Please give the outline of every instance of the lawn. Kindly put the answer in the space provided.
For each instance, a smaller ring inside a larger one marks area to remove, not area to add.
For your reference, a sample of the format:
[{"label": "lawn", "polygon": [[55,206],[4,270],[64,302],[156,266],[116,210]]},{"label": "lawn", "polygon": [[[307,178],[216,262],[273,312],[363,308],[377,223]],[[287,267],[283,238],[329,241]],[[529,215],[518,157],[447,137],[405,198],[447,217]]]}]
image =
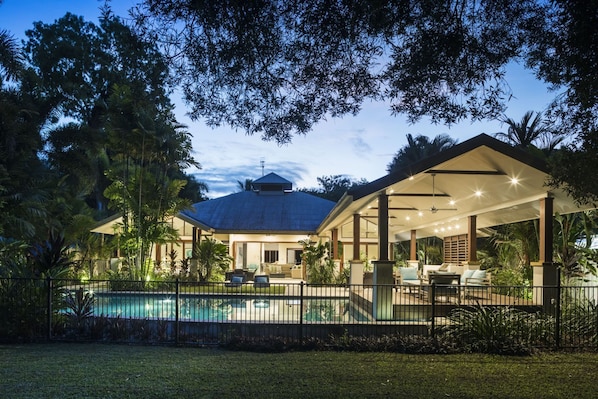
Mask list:
[{"label": "lawn", "polygon": [[0,394],[2,398],[263,398],[362,398],[366,397],[425,398],[595,398],[595,379],[598,374],[598,354],[544,354],[531,357],[507,357],[483,355],[408,355],[389,353],[318,352],[295,352],[271,354],[226,351],[217,349],[89,344],[33,344],[29,345],[0,345]]}]

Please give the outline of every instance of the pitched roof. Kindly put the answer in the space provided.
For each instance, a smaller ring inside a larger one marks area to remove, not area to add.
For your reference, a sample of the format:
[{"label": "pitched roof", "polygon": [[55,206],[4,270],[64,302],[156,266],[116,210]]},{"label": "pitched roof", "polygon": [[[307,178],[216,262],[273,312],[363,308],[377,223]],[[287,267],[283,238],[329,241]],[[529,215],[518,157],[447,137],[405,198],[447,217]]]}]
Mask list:
[{"label": "pitched roof", "polygon": [[206,230],[211,229],[220,233],[263,233],[267,232],[278,233],[308,234],[315,233],[318,226],[334,206],[334,202],[301,192],[288,192],[281,195],[262,195],[258,192],[246,191],[194,204],[191,210],[180,212],[179,217]]},{"label": "pitched roof", "polygon": [[548,197],[554,198],[554,211],[563,214],[589,209],[591,206],[580,206],[561,189],[547,186],[546,181],[549,175],[549,168],[543,160],[485,134],[481,134],[439,153],[359,187],[348,191],[341,199],[319,227],[320,232],[339,227],[352,221],[353,215],[358,214],[373,224],[378,224],[378,199],[381,194],[386,194],[389,202],[389,239],[394,241],[409,239],[412,232],[416,231],[418,237],[437,236],[441,237],[467,233],[468,217],[475,215],[477,231],[500,225],[538,218],[539,200]]},{"label": "pitched roof", "polygon": [[275,173],[272,172],[260,178],[253,181],[253,184],[275,184],[292,185],[292,183],[288,180],[283,178]]}]

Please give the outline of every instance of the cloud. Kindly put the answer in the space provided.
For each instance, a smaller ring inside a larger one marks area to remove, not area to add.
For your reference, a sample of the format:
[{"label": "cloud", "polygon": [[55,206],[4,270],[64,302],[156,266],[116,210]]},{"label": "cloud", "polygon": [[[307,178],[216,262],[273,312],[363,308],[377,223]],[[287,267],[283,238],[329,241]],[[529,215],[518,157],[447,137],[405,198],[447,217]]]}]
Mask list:
[{"label": "cloud", "polygon": [[[206,168],[193,174],[196,179],[207,184],[209,189],[208,198],[216,198],[235,193],[240,191],[239,182],[244,183],[246,179],[258,180],[262,175],[261,167],[254,164],[241,164],[233,166]],[[289,161],[280,161],[267,163],[264,168],[264,175],[273,172],[286,179],[292,182],[294,189],[301,188],[300,183],[308,172],[306,168],[300,163]]]},{"label": "cloud", "polygon": [[372,153],[372,148],[368,142],[363,139],[363,136],[366,132],[362,130],[358,132],[358,135],[354,135],[350,140],[352,145],[352,149],[354,153],[358,155],[362,155],[365,153]]}]

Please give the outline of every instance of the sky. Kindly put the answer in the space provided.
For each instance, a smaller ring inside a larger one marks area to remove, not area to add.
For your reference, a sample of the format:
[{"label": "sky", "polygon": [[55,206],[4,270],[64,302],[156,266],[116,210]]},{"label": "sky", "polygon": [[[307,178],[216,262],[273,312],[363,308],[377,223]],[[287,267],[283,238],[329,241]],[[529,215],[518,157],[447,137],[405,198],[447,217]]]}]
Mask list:
[{"label": "sky", "polygon": [[[191,169],[186,171],[209,186],[208,198],[215,198],[239,191],[238,181],[243,182],[247,179],[257,179],[264,174],[274,172],[292,182],[295,188],[318,188],[317,178],[322,176],[345,175],[353,179],[364,179],[372,181],[385,175],[387,166],[400,148],[405,147],[407,134],[428,136],[432,138],[440,134],[447,134],[460,143],[483,132],[490,135],[507,129],[498,121],[471,123],[467,121],[451,126],[435,125],[424,119],[416,124],[409,124],[404,116],[392,116],[387,103],[365,103],[359,115],[340,118],[330,118],[315,125],[312,131],[302,136],[296,136],[291,144],[280,146],[273,142],[265,142],[258,136],[249,136],[225,126],[213,130],[201,121],[193,121],[188,117],[185,104],[175,95],[172,99],[176,107],[175,112],[179,122],[185,124],[191,134],[195,159],[201,164],[201,170]],[[97,23],[103,0],[3,0],[0,6],[0,30],[7,30],[19,40],[26,38],[25,31],[32,28],[35,21],[51,23],[68,12],[83,16],[86,20]],[[519,65],[509,65],[506,78],[510,85],[513,97],[508,104],[505,116],[518,121],[526,111],[543,111],[555,95],[541,82]],[[127,11],[137,0],[112,0],[111,5],[114,13],[123,18],[128,19]]]}]

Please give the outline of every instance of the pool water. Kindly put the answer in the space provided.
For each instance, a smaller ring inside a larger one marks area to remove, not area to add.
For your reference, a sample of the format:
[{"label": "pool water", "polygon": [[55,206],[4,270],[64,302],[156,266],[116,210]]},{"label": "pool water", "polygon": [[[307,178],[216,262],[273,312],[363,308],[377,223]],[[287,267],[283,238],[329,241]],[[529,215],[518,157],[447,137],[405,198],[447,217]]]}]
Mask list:
[{"label": "pool water", "polygon": [[[304,307],[302,313],[300,300],[294,299],[250,298],[214,298],[195,296],[182,296],[179,300],[179,319],[183,321],[244,322],[299,322],[301,316],[305,322],[345,322],[364,321],[366,317],[350,309],[348,299],[307,299],[303,302]],[[94,296],[94,316],[130,318],[165,319],[175,320],[176,316],[176,298],[172,295],[138,294],[96,294]]]}]

